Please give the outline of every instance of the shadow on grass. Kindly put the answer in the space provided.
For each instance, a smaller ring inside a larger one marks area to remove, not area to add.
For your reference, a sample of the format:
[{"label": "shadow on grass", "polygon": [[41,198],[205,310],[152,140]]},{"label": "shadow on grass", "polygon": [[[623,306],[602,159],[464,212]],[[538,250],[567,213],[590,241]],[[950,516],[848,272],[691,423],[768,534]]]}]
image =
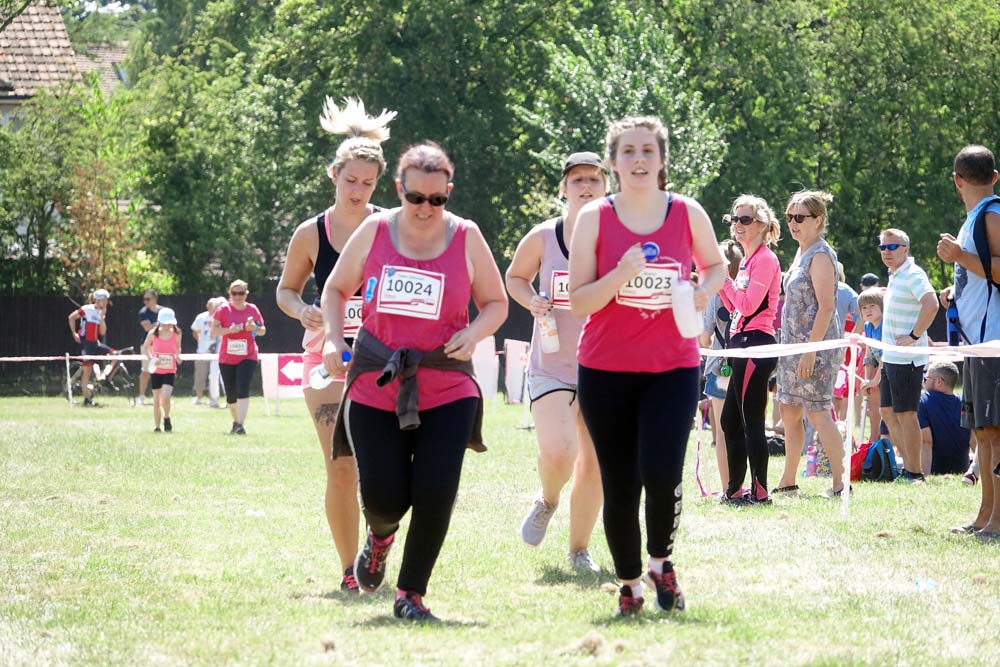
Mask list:
[{"label": "shadow on grass", "polygon": [[350,624],[355,627],[370,628],[409,628],[407,627],[434,629],[434,628],[453,629],[476,628],[488,628],[488,624],[481,621],[445,619],[434,621],[405,621],[391,615],[378,616]]},{"label": "shadow on grass", "polygon": [[305,592],[293,592],[289,597],[294,600],[333,600],[345,605],[360,605],[383,604],[390,603],[394,596],[388,588],[384,588],[380,591],[375,593],[350,593],[337,589],[320,592],[313,591]]},{"label": "shadow on grass", "polygon": [[735,614],[730,613],[731,610],[705,609],[691,611],[664,613],[657,610],[651,600],[647,599],[646,606],[640,616],[619,617],[613,615],[614,607],[610,605],[608,615],[595,618],[591,620],[591,625],[603,627],[617,627],[623,625],[637,625],[669,623],[686,626],[713,626],[737,620]]},{"label": "shadow on grass", "polygon": [[541,585],[553,585],[574,584],[582,589],[591,589],[596,588],[605,583],[614,583],[618,581],[613,573],[603,569],[596,573],[579,573],[547,564],[542,570],[541,576],[534,583]]}]

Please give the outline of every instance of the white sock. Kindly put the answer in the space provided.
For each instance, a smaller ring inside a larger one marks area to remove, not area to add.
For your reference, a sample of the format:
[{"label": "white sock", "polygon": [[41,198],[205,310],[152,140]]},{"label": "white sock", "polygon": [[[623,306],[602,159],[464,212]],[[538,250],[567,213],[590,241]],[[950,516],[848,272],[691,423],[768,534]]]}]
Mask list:
[{"label": "white sock", "polygon": [[657,574],[663,574],[664,568],[667,558],[655,558],[650,556],[648,560],[648,569]]},{"label": "white sock", "polygon": [[643,583],[640,581],[639,583],[628,586],[632,589],[632,598],[643,598]]}]

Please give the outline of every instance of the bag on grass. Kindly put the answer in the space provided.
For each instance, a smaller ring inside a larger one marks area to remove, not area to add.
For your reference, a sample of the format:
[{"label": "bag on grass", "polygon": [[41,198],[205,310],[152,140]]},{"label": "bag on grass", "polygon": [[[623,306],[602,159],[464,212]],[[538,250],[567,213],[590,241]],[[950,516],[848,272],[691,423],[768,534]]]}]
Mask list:
[{"label": "bag on grass", "polygon": [[863,464],[872,443],[868,441],[864,441],[860,446],[858,450],[851,455],[850,464],[851,465],[850,476],[851,481],[861,481]]},{"label": "bag on grass", "polygon": [[899,472],[891,442],[885,438],[880,438],[870,445],[862,465],[862,480],[891,482],[898,476]]},{"label": "bag on grass", "polygon": [[777,435],[771,435],[766,438],[769,454],[771,456],[785,456],[785,441],[783,436]]}]

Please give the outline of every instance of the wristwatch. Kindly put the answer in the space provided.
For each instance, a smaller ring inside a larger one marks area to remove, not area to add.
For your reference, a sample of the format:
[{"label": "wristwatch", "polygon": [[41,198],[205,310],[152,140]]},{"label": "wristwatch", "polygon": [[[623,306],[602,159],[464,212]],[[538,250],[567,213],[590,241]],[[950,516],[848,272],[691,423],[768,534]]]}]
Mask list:
[{"label": "wristwatch", "polygon": [[908,335],[915,341],[918,341],[920,338],[920,336],[915,335],[914,330],[913,332],[912,328]]}]

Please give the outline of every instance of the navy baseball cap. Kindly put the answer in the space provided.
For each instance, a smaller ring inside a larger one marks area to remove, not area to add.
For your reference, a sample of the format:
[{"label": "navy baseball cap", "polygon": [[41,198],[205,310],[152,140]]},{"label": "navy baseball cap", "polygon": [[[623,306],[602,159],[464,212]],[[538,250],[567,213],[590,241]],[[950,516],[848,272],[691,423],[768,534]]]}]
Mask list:
[{"label": "navy baseball cap", "polygon": [[590,152],[577,152],[570,155],[566,160],[563,166],[562,175],[564,176],[573,168],[579,166],[593,166],[603,170],[604,167],[600,157],[596,153]]},{"label": "navy baseball cap", "polygon": [[873,287],[878,285],[880,281],[878,277],[872,273],[865,273],[861,278],[860,283],[862,287],[867,288]]}]

